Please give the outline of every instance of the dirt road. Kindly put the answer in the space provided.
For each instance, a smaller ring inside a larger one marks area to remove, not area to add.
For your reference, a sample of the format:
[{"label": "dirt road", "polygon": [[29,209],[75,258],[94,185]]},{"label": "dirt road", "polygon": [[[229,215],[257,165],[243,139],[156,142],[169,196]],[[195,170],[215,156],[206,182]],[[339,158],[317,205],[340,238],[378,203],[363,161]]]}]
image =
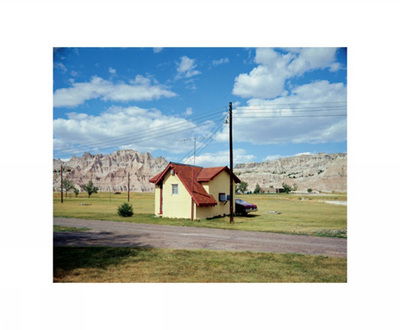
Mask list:
[{"label": "dirt road", "polygon": [[346,257],[347,253],[347,239],[282,234],[236,230],[160,225],[79,219],[73,218],[54,218],[54,225],[74,227],[86,227],[91,229],[85,232],[54,232],[54,246],[115,246],[148,247],[180,249],[200,249],[223,250],[292,253]]}]

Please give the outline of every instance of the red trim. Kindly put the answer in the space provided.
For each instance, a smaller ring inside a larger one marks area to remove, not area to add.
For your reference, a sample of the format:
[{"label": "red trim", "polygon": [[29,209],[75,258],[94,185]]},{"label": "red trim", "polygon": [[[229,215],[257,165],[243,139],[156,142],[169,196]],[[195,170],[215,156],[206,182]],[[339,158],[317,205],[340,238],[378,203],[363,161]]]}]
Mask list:
[{"label": "red trim", "polygon": [[161,182],[160,187],[160,207],[159,214],[162,215],[163,213],[163,185]]}]

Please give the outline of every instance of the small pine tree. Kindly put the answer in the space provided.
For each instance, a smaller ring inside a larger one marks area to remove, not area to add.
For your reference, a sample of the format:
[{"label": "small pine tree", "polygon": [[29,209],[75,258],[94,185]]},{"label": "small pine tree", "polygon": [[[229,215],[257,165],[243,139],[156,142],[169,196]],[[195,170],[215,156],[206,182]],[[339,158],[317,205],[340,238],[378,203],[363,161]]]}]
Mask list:
[{"label": "small pine tree", "polygon": [[254,190],[254,194],[259,194],[261,192],[261,188],[259,184],[257,182],[255,189]]},{"label": "small pine tree", "polygon": [[118,215],[124,217],[131,217],[134,213],[133,214],[133,209],[132,205],[126,202],[122,204],[121,204],[118,209]]},{"label": "small pine tree", "polygon": [[311,193],[312,191],[311,187],[310,189],[309,187],[307,190],[308,193]]}]

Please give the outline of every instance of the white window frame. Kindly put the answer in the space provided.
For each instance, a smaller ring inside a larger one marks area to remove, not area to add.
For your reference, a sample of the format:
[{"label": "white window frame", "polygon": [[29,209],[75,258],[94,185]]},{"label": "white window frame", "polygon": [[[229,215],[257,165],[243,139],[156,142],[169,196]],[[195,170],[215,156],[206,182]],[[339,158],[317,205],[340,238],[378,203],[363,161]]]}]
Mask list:
[{"label": "white window frame", "polygon": [[[172,188],[171,192],[172,190],[172,195],[176,195],[179,194],[179,190],[178,186],[179,188],[178,184],[171,184],[171,190]],[[175,188],[177,189],[174,189]]]}]

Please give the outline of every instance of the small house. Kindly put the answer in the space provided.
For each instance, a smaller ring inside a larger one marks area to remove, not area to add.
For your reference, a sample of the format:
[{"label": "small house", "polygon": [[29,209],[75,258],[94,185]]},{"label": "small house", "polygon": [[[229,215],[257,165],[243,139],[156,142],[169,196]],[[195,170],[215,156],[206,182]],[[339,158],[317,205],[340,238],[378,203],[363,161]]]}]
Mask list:
[{"label": "small house", "polygon": [[160,217],[197,219],[228,215],[229,213],[229,205],[230,177],[232,173],[233,184],[240,183],[240,179],[230,171],[229,167],[215,167],[207,168],[170,162],[162,172],[150,179],[150,182],[155,183],[155,214]]}]

